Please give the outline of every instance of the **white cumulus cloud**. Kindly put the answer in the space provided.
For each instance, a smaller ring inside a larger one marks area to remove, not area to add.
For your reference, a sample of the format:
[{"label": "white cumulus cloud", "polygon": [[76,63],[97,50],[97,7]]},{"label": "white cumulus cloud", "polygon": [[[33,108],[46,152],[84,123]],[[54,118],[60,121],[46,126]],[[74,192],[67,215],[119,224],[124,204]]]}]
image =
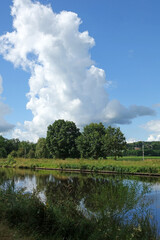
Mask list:
[{"label": "white cumulus cloud", "polygon": [[[13,129],[14,125],[13,125],[9,123],[5,120],[5,116],[10,113],[10,109],[9,106],[3,103],[2,100],[1,95],[0,97],[0,135],[9,131],[12,129]],[[2,82],[3,82],[1,75],[0,76],[0,95],[2,94],[3,90]]]},{"label": "white cumulus cloud", "polygon": [[151,133],[148,138],[147,140],[150,141],[160,141],[160,120],[152,120],[148,122],[142,126],[142,127],[148,131],[152,132]]},{"label": "white cumulus cloud", "polygon": [[0,37],[0,52],[6,60],[10,61],[17,67],[21,67],[25,70],[29,70],[31,74],[29,81],[30,92],[27,95],[28,99],[27,108],[32,111],[33,117],[33,121],[25,121],[21,128],[17,127],[14,132],[14,137],[29,139],[35,141],[40,137],[45,135],[48,125],[59,119],[72,120],[79,126],[93,122],[103,122],[108,124],[117,123],[123,124],[130,123],[133,118],[145,115],[153,115],[154,111],[149,108],[141,106],[132,106],[127,108],[120,104],[118,100],[109,101],[108,95],[105,89],[109,83],[107,83],[104,70],[96,67],[90,56],[90,49],[94,46],[95,42],[93,38],[89,36],[88,31],[80,32],[79,27],[82,22],[76,13],[64,11],[57,14],[53,12],[52,8],[30,0],[13,0],[13,5],[11,9],[11,13],[13,17],[13,31]]},{"label": "white cumulus cloud", "polygon": [[133,143],[138,141],[140,141],[134,138],[130,138],[125,141],[128,143]]}]

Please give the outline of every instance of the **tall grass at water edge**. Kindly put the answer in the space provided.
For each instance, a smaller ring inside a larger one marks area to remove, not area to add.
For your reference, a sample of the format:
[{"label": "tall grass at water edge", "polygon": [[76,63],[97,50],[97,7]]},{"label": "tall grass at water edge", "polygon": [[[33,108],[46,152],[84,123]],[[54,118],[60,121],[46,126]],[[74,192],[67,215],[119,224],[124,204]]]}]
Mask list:
[{"label": "tall grass at water edge", "polygon": [[7,166],[21,168],[34,168],[38,167],[43,168],[52,168],[64,170],[65,169],[78,169],[82,171],[87,170],[95,172],[98,171],[111,171],[121,173],[155,173],[160,174],[160,157],[155,157],[145,158],[144,162],[141,157],[124,157],[117,160],[113,160],[112,158],[104,159],[92,160],[94,159],[67,159],[63,160],[59,159],[30,159],[18,158],[11,160],[13,161],[6,159],[0,159],[0,166],[4,166],[3,167]]},{"label": "tall grass at water edge", "polygon": [[[12,182],[0,188],[0,221],[6,221],[11,228],[14,227],[22,233],[30,236],[37,240],[41,239],[68,240],[76,240],[80,239],[91,240],[102,240],[100,239],[108,240],[113,239],[134,240],[138,239],[147,240],[156,240],[157,238],[155,226],[151,222],[150,215],[146,214],[139,216],[136,212],[132,221],[124,221],[124,218],[116,212],[105,212],[99,217],[93,215],[88,219],[77,207],[73,201],[66,199],[62,202],[58,202],[54,204],[50,201],[42,202],[38,195],[38,191],[33,193],[24,193],[23,189],[15,191],[14,182]],[[119,202],[119,199],[115,200]]]}]

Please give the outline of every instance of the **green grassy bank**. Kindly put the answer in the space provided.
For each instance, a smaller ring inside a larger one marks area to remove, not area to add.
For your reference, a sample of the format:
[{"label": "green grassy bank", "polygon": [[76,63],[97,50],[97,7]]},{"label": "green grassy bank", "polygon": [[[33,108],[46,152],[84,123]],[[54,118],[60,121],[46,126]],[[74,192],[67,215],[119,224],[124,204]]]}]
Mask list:
[{"label": "green grassy bank", "polygon": [[132,174],[133,173],[145,174],[156,175],[160,174],[160,157],[147,157],[143,160],[142,161],[142,157],[124,157],[117,160],[113,160],[112,158],[104,159],[93,160],[91,159],[67,159],[63,160],[59,159],[27,159],[21,158],[9,159],[0,159],[0,166],[4,167],[9,166],[9,167],[24,168],[42,168],[68,170],[70,169],[75,170],[87,171],[87,170],[95,172],[99,171],[106,172],[128,173]]}]

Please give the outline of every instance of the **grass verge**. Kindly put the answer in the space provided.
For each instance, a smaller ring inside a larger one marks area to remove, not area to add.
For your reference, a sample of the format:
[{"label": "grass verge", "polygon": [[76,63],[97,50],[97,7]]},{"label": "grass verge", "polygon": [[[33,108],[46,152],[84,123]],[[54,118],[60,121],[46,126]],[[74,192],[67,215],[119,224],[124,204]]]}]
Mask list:
[{"label": "grass verge", "polygon": [[147,158],[143,161],[142,158],[138,157],[124,157],[116,161],[110,158],[109,158],[105,160],[101,159],[102,160],[82,159],[67,159],[63,160],[59,159],[31,159],[17,158],[12,161],[8,161],[8,159],[0,159],[0,166],[4,167],[9,166],[9,167],[26,168],[35,168],[62,169],[60,170],[69,169],[78,169],[82,171],[87,170],[95,172],[100,171],[108,171],[120,173],[147,173],[151,175],[158,174],[160,174],[160,157],[158,158],[153,157]]}]

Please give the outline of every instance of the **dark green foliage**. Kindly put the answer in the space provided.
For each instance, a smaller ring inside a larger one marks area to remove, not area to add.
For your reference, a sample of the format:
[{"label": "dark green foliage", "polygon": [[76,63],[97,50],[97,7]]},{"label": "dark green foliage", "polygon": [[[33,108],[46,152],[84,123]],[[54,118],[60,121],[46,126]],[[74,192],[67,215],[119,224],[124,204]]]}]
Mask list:
[{"label": "dark green foliage", "polygon": [[105,129],[104,125],[102,123],[96,124],[98,123],[92,123],[84,127],[84,130],[82,134],[77,140],[77,147],[81,154],[81,157],[86,158],[102,159],[107,157],[108,156],[114,156],[115,160],[116,158],[117,157],[121,157],[124,150],[125,150],[126,144],[125,138],[123,134],[120,130],[120,128],[116,128],[109,126],[109,127]]},{"label": "dark green foliage", "polygon": [[[144,155],[147,156],[160,156],[160,143],[159,141],[156,141],[152,142],[143,142],[144,146]],[[128,142],[127,147],[125,152],[124,153],[125,156],[142,156],[142,141],[137,141],[139,142],[129,143]]]},{"label": "dark green foliage", "polygon": [[77,141],[76,139],[78,149],[81,155],[81,157],[86,158],[92,158],[97,159],[100,157],[104,157],[104,153],[103,142],[105,134],[105,128],[103,124],[102,123],[96,124],[98,123],[92,123],[84,127],[84,129],[82,135],[78,137]]},{"label": "dark green foliage", "polygon": [[121,128],[115,128],[110,126],[106,129],[106,133],[104,139],[104,149],[106,156],[114,156],[115,160],[118,157],[122,157],[124,151],[126,147],[126,141],[124,136],[120,129]]},{"label": "dark green foliage", "polygon": [[35,156],[35,150],[36,144],[32,143],[28,141],[22,141],[19,143],[18,152],[17,150],[17,155],[18,157],[29,158],[34,158]]},{"label": "dark green foliage", "polygon": [[0,150],[0,158],[6,158],[7,156],[7,152],[5,148],[3,147],[1,147]]},{"label": "dark green foliage", "polygon": [[4,139],[1,135],[0,138],[0,158],[5,158],[7,155],[6,146],[6,142],[5,137]]},{"label": "dark green foliage", "polygon": [[14,157],[22,157],[26,158],[29,157],[31,158],[35,157],[35,144],[28,141],[21,141],[20,143],[19,139],[5,139],[4,137],[0,136],[0,158],[6,158],[8,154],[10,154]]},{"label": "dark green foliage", "polygon": [[19,139],[5,139],[5,148],[7,152],[7,155],[11,153],[13,151],[17,151],[19,147],[20,142]]},{"label": "dark green foliage", "polygon": [[39,139],[36,145],[36,149],[35,154],[36,158],[49,158],[49,153],[48,149],[46,145],[46,139],[44,138],[39,138]]},{"label": "dark green foliage", "polygon": [[24,148],[19,148],[17,152],[17,157],[25,157],[26,159],[26,152]]},{"label": "dark green foliage", "polygon": [[5,143],[6,141],[4,137],[0,136],[0,148],[1,148],[5,147]]},{"label": "dark green foliage", "polygon": [[16,157],[17,157],[17,151],[13,150],[10,154],[11,156]]},{"label": "dark green foliage", "polygon": [[76,138],[81,135],[80,134],[79,130],[76,126],[74,122],[61,120],[58,120],[48,127],[46,142],[48,148],[52,157],[59,158],[68,158],[66,157],[76,158],[79,154],[76,145]]},{"label": "dark green foliage", "polygon": [[35,158],[35,150],[31,148],[28,153],[27,156],[29,158]]},{"label": "dark green foliage", "polygon": [[[48,158],[52,157],[57,158],[79,158],[79,157],[91,159],[95,159],[102,160],[109,156],[114,156],[115,159],[122,156],[142,156],[142,141],[131,143],[126,143],[125,138],[123,134],[120,130],[120,128],[115,128],[110,126],[107,128],[104,127],[102,123],[92,123],[84,127],[82,134],[80,134],[79,130],[73,122],[61,120],[57,120],[57,121],[48,127],[47,138],[40,138],[36,144],[32,143],[28,141],[19,141],[19,139],[7,139],[1,136],[0,137],[0,158],[6,158],[10,153],[13,157],[32,158]],[[155,142],[144,142],[144,156],[160,156],[160,141]]]}]

